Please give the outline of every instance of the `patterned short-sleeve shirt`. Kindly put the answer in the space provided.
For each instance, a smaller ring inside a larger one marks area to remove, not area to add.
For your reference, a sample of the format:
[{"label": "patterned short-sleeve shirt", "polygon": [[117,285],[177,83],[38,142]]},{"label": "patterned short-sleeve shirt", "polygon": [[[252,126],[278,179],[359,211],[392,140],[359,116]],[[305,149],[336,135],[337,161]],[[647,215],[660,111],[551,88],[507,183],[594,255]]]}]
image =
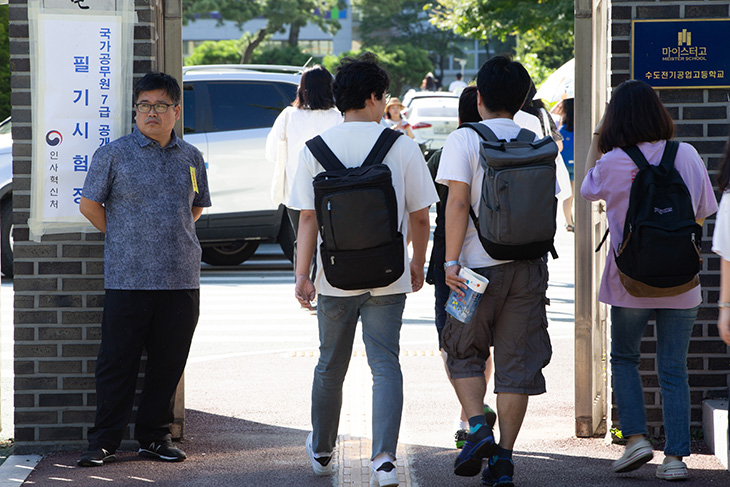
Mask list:
[{"label": "patterned short-sleeve shirt", "polygon": [[200,150],[173,135],[171,141],[165,148],[145,136],[135,127],[132,133],[98,149],[93,157],[83,189],[83,197],[104,205],[106,217],[105,252],[105,289],[159,290],[196,289],[200,288],[200,266],[201,250],[196,234],[191,207],[207,207],[211,205],[205,165]]}]

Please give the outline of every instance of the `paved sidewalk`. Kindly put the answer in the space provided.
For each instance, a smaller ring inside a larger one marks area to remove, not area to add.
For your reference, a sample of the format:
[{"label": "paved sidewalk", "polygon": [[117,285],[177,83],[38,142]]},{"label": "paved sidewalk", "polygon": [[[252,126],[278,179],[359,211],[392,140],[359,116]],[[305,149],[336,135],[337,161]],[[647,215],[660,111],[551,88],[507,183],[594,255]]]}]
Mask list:
[{"label": "paved sidewalk", "polygon": [[[315,478],[303,447],[310,428],[309,412],[312,372],[317,360],[316,349],[231,356],[224,361],[195,356],[186,370],[186,438],[182,446],[190,458],[181,464],[168,464],[139,458],[134,452],[121,452],[117,463],[87,470],[74,466],[80,451],[46,455],[25,484],[42,486],[69,485],[79,487],[107,485],[176,487],[285,486],[299,487],[344,485],[361,487],[368,485],[368,461],[370,454],[370,373],[361,343],[357,343],[346,381],[335,477]],[[550,262],[549,317],[554,359],[545,371],[549,393],[531,399],[525,423],[515,449],[516,483],[519,487],[539,487],[663,485],[654,477],[655,467],[664,458],[659,448],[652,462],[638,471],[620,476],[610,473],[610,462],[622,455],[623,447],[609,444],[603,439],[578,439],[574,437],[573,400],[573,256],[570,236],[559,226],[557,249],[561,258]],[[443,370],[442,360],[436,348],[431,286],[421,292],[409,298],[405,315],[401,359],[405,384],[405,403],[399,449],[398,471],[402,486],[439,487],[479,486],[479,478],[454,477],[452,468],[457,452],[453,447],[453,432],[459,405]],[[692,476],[683,486],[730,485],[730,475],[716,458],[695,446],[696,453],[687,460]],[[316,334],[316,318],[304,312],[292,309],[292,320]],[[490,389],[487,400],[493,406],[496,400]]]}]

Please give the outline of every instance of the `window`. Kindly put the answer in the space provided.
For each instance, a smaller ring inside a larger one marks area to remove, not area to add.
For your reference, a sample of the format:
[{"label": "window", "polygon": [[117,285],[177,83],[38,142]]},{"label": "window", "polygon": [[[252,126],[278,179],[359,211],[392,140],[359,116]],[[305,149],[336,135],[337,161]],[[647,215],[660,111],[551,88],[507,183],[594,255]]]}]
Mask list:
[{"label": "window", "polygon": [[212,132],[271,127],[279,113],[293,101],[297,89],[296,85],[286,83],[247,81],[208,82],[208,88],[212,118]]},{"label": "window", "polygon": [[196,133],[196,115],[195,84],[184,84],[183,93],[183,110],[184,134],[192,133]]}]

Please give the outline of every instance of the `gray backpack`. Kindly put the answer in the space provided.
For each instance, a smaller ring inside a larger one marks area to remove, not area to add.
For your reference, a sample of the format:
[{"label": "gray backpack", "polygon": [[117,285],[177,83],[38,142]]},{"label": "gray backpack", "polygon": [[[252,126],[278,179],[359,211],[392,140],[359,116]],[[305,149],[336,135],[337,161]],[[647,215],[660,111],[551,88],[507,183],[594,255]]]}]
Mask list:
[{"label": "gray backpack", "polygon": [[485,171],[479,208],[480,214],[479,221],[470,207],[470,213],[478,232],[481,243],[491,257],[501,260],[523,260],[541,258],[549,252],[557,259],[553,243],[556,228],[557,200],[555,196],[557,143],[549,136],[535,142],[535,133],[522,128],[516,138],[509,141],[499,139],[486,125],[479,123],[466,123],[459,126],[475,130],[483,140],[480,144],[480,163]]}]

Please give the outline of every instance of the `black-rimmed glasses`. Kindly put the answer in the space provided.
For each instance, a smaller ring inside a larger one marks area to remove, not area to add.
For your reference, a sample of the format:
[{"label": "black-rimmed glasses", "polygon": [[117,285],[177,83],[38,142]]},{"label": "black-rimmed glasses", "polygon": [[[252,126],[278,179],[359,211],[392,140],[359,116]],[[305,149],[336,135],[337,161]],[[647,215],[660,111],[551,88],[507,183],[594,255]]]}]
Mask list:
[{"label": "black-rimmed glasses", "polygon": [[172,104],[158,103],[154,104],[144,103],[139,103],[134,105],[139,113],[149,113],[152,108],[156,113],[161,114],[166,113],[170,107],[178,106],[176,104]]}]

